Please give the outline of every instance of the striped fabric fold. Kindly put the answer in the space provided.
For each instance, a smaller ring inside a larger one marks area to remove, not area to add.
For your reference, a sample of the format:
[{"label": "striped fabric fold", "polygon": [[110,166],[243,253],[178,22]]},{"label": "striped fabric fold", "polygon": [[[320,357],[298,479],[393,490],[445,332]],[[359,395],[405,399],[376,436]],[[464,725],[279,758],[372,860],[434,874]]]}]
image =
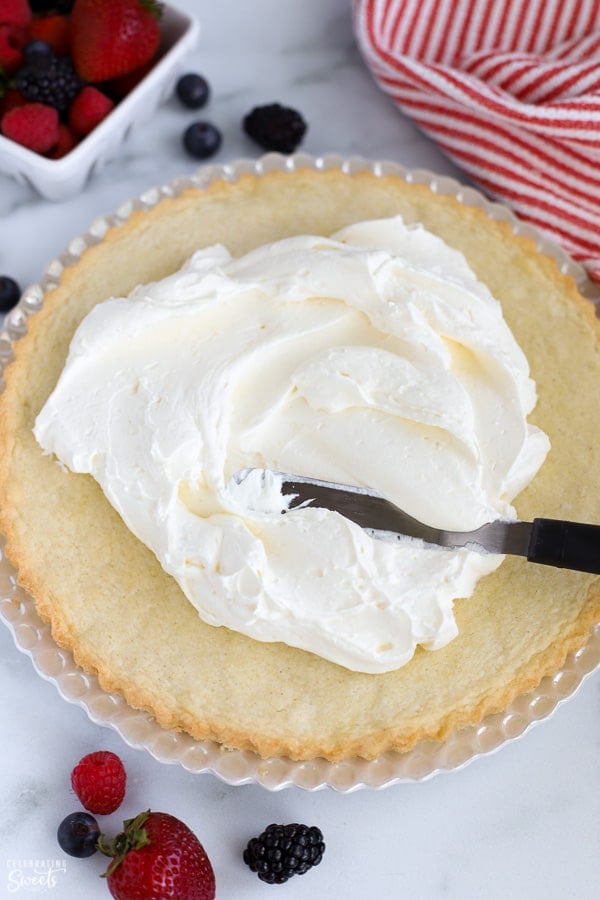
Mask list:
[{"label": "striped fabric fold", "polygon": [[354,0],[354,27],[359,48],[377,83],[392,99],[485,193],[499,200],[561,244],[587,270],[590,277],[600,282],[600,2],[596,0]]}]

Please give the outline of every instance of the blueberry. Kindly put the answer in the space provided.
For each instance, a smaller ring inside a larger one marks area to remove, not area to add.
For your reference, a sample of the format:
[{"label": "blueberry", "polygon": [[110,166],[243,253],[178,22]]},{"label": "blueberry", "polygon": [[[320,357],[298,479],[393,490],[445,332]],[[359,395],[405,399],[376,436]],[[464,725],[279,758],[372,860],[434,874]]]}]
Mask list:
[{"label": "blueberry", "polygon": [[23,49],[23,61],[28,64],[41,65],[39,64],[49,63],[54,56],[54,52],[52,48],[46,41],[40,40],[33,40],[26,44]]},{"label": "blueberry", "polygon": [[9,311],[18,301],[20,297],[20,288],[16,281],[8,276],[0,275],[0,313]]},{"label": "blueberry", "polygon": [[100,830],[97,820],[90,814],[83,812],[75,812],[65,817],[58,827],[57,834],[58,843],[64,852],[74,857],[83,858],[93,855],[97,849],[97,842],[100,836]]},{"label": "blueberry", "polygon": [[210,88],[208,83],[204,77],[194,73],[188,73],[180,78],[176,85],[176,92],[179,99],[184,106],[193,109],[198,109],[204,106],[208,101],[210,94]]},{"label": "blueberry", "polygon": [[183,137],[184,146],[188,153],[192,156],[199,159],[205,159],[214,155],[219,149],[221,144],[222,138],[220,131],[212,124],[205,122],[193,122],[185,131]]}]

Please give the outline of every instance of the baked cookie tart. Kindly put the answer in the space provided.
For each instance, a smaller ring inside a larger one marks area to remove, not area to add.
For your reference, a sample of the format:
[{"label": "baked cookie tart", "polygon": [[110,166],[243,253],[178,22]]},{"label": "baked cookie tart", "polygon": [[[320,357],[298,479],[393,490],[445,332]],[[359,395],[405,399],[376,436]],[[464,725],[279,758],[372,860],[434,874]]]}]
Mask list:
[{"label": "baked cookie tart", "polygon": [[[374,675],[351,671],[311,653],[279,643],[264,643],[204,622],[151,552],[132,535],[91,476],[73,474],[40,449],[32,433],[34,421],[60,376],[75,328],[96,303],[175,272],[197,249],[220,242],[236,255],[280,238],[301,234],[329,235],[355,222],[401,214],[406,222],[418,222],[462,253],[477,276],[501,303],[505,319],[528,359],[539,400],[529,419],[549,436],[552,449],[535,479],[514,501],[520,519],[542,516],[600,523],[600,502],[588,479],[600,465],[600,447],[593,407],[600,380],[599,321],[570,273],[586,279],[566,257],[506,212],[450,180],[406,171],[395,165],[299,156],[205,168],[195,177],[152,192],[92,227],[25,297],[8,325],[15,352],[4,373],[5,387],[0,400],[0,529],[6,539],[4,566],[14,566],[19,583],[8,603],[25,605],[51,629],[38,631],[47,655],[56,647],[62,661],[44,673],[59,679],[61,665],[82,674],[81,693],[93,692],[92,716],[113,723],[129,741],[199,771],[207,767],[233,782],[253,777],[271,787],[287,781],[312,787],[325,783],[344,788],[426,776],[438,768],[455,766],[521,732],[528,723],[545,714],[599,661],[600,579],[591,575],[529,564],[522,558],[506,558],[498,570],[480,580],[472,597],[454,603],[459,636],[433,653],[419,648],[410,662],[393,672]],[[120,726],[137,711],[143,724],[132,734]],[[18,614],[4,615],[18,625]]]}]

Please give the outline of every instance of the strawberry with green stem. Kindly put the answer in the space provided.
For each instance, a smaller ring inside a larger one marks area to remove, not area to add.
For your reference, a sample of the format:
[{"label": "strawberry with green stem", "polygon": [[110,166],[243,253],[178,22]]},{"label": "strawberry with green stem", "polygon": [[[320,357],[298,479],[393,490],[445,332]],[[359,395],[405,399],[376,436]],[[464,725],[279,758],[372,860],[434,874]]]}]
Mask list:
[{"label": "strawberry with green stem", "polygon": [[163,6],[156,0],[76,0],[71,15],[71,53],[75,68],[81,78],[89,82],[102,82],[121,76],[143,65],[155,55],[160,44],[159,22]]},{"label": "strawberry with green stem", "polygon": [[215,900],[215,879],[213,869],[203,846],[188,826],[172,815],[148,810],[131,819],[124,822],[124,830],[111,841],[100,838],[97,845],[98,849],[112,860],[105,874],[110,892],[115,900]]}]

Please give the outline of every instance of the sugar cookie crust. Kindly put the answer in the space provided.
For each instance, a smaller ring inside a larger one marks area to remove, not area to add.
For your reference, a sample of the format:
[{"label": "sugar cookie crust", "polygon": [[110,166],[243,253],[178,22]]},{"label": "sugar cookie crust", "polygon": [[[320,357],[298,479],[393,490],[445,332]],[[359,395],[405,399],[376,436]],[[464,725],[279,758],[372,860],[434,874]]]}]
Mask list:
[{"label": "sugar cookie crust", "polygon": [[278,643],[266,644],[204,623],[151,553],[132,536],[91,477],[69,473],[41,451],[32,434],[34,420],[59,377],[74,328],[95,303],[174,272],[197,248],[222,241],[234,255],[287,235],[308,233],[329,234],[355,221],[401,213],[407,221],[418,221],[465,254],[472,268],[502,304],[505,316],[529,361],[540,399],[531,420],[548,434],[553,447],[539,475],[515,501],[520,517],[549,516],[599,523],[600,503],[587,474],[600,468],[600,454],[594,405],[600,379],[600,325],[589,302],[528,237],[515,236],[509,224],[491,219],[482,211],[393,176],[300,169],[293,172],[241,177],[236,183],[216,182],[206,189],[189,189],[147,211],[137,211],[63,272],[59,286],[46,295],[42,309],[29,318],[28,333],[15,344],[15,359],[5,370],[6,387],[0,398],[0,529],[7,539],[6,553],[58,644],[70,648],[82,669],[97,673],[103,689],[121,692],[132,707],[148,709],[161,725],[264,756],[284,755],[293,759],[375,757],[388,750],[407,751],[422,739],[442,739],[452,730],[501,709],[561,666],[567,654],[581,646],[600,617],[600,578],[526,563],[523,559],[508,558],[497,572],[481,581],[472,598],[455,603],[459,636],[441,651],[419,651],[407,666],[382,676],[351,672],[310,654]]}]

